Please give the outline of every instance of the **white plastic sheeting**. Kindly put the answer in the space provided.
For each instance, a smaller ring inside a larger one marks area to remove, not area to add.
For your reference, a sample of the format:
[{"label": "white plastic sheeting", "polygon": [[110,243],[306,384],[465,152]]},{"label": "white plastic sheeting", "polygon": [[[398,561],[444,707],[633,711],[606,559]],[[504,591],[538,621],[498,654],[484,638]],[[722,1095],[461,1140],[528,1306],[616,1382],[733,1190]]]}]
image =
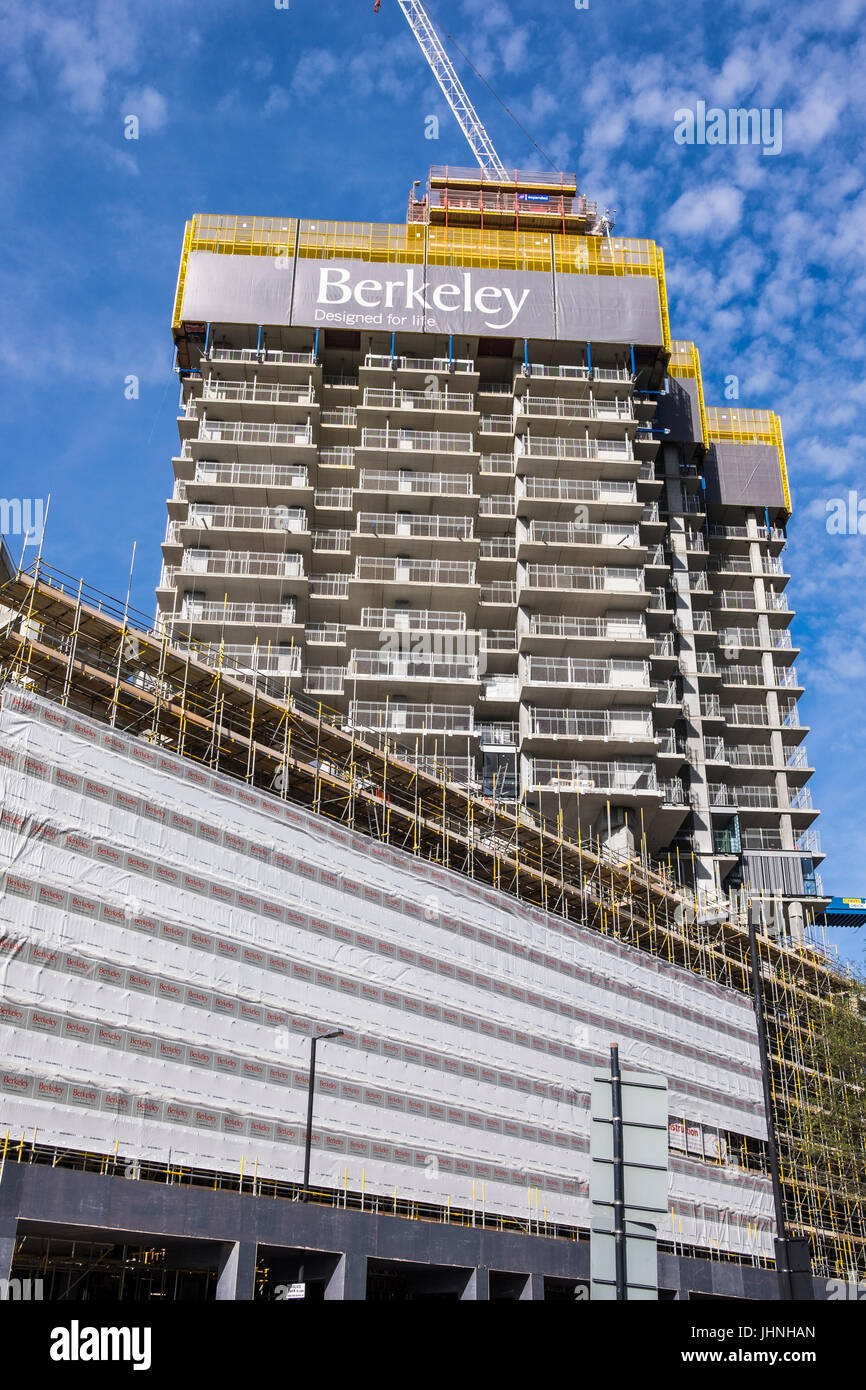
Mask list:
[{"label": "white plastic sheeting", "polygon": [[[754,1017],[748,1000],[633,949],[358,835],[294,806],[8,686],[0,710],[0,925],[0,1131],[38,1131],[42,1141],[205,1167],[238,1169],[242,1159],[265,1176],[300,1178],[310,1033],[316,1023],[344,1029],[345,1036],[318,1049],[312,1181],[476,1207],[588,1226],[588,1094],[591,1075],[617,1040],[624,1062],[668,1077],[671,1111],[707,1126],[765,1136]],[[771,1195],[766,1179],[672,1155],[671,1219],[676,1240],[751,1253],[770,1250]]]}]

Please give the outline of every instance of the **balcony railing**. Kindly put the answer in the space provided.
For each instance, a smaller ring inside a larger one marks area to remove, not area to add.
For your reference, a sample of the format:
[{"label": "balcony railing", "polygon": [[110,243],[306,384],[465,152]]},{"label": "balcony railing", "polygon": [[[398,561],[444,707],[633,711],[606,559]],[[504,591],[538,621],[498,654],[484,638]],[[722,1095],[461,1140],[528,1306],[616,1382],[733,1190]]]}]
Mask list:
[{"label": "balcony railing", "polygon": [[301,533],[307,531],[307,514],[304,509],[283,507],[261,508],[234,506],[227,507],[207,506],[194,502],[190,507],[188,518],[172,524],[179,529],[223,530],[244,529]]},{"label": "balcony railing", "polygon": [[296,464],[270,465],[255,465],[206,461],[197,462],[194,478],[195,482],[210,484],[245,486],[264,486],[293,488],[306,486],[308,479],[307,466]]},{"label": "balcony railing", "polygon": [[578,617],[574,616],[558,617],[534,613],[530,618],[529,634],[557,637],[629,639],[642,639],[646,636],[645,620],[639,616]]},{"label": "balcony railing", "polygon": [[529,708],[529,735],[539,737],[578,737],[604,739],[610,738],[652,740],[653,730],[651,716],[643,711],[624,711],[553,709]]},{"label": "balcony railing", "polygon": [[621,546],[625,548],[637,547],[641,544],[637,525],[612,526],[608,525],[582,525],[561,521],[544,521],[532,520],[529,526],[529,541],[556,544],[595,545]]},{"label": "balcony railing", "polygon": [[392,630],[466,632],[466,613],[429,610],[376,608],[363,608],[361,614],[361,626],[366,629],[375,629],[381,631]]},{"label": "balcony railing", "polygon": [[611,460],[632,461],[634,456],[631,440],[613,440],[597,439],[585,440],[535,435],[528,433],[518,437],[518,453],[524,457],[555,458],[565,460]]},{"label": "balcony railing", "polygon": [[440,391],[402,390],[395,386],[390,389],[372,388],[365,388],[363,396],[363,405],[371,407],[393,409],[468,412],[474,409],[473,394],[466,392],[444,392]]},{"label": "balcony railing", "polygon": [[208,377],[204,383],[200,400],[207,401],[249,402],[313,406],[316,397],[308,385],[296,386],[273,385],[252,382],[223,380],[215,377]]},{"label": "balcony railing", "polygon": [[370,557],[357,557],[355,579],[371,582],[399,582],[433,584],[471,585],[475,583],[475,562],[453,561],[385,559]]},{"label": "balcony railing", "polygon": [[596,661],[580,658],[567,659],[528,655],[522,659],[523,678],[528,683],[550,685],[589,686],[606,686],[622,688],[642,687],[649,688],[650,682],[648,662],[620,660],[612,661]]},{"label": "balcony railing", "polygon": [[352,533],[347,530],[334,528],[329,529],[317,528],[312,532],[312,548],[314,552],[349,553],[351,546],[351,537]]},{"label": "balcony railing", "polygon": [[462,433],[395,429],[363,428],[362,433],[362,448],[392,451],[403,450],[439,454],[465,454],[473,452],[473,442],[471,433]]},{"label": "balcony railing", "polygon": [[352,469],[355,465],[355,449],[350,446],[343,446],[320,449],[318,457],[320,466],[345,468]]},{"label": "balcony railing", "polygon": [[321,425],[334,427],[355,428],[357,424],[357,408],[348,406],[343,406],[321,410]]},{"label": "balcony railing", "polygon": [[554,566],[529,563],[526,567],[526,587],[567,591],[583,590],[639,592],[644,591],[644,576],[642,570],[613,567]]},{"label": "balcony railing", "polygon": [[197,622],[249,625],[257,627],[293,625],[297,620],[295,599],[291,599],[281,604],[239,603],[219,602],[187,598],[180,613],[171,617],[168,621],[174,627]]},{"label": "balcony railing", "polygon": [[279,350],[233,349],[218,347],[211,347],[206,355],[206,360],[213,362],[261,362],[281,364],[307,365],[312,366],[316,364],[316,358],[313,352],[292,352]]},{"label": "balcony railing", "polygon": [[473,534],[473,518],[466,517],[433,516],[359,512],[357,516],[357,535],[361,535],[469,540]]},{"label": "balcony railing", "polygon": [[516,558],[516,543],[513,537],[480,537],[479,559],[487,559],[512,560]]},{"label": "balcony railing", "polygon": [[564,790],[576,790],[582,793],[617,791],[621,792],[656,791],[658,787],[655,766],[650,762],[580,762],[567,760],[531,759],[530,764],[530,782],[534,787]]},{"label": "balcony railing", "polygon": [[457,659],[444,657],[417,655],[411,652],[405,656],[385,651],[355,650],[351,654],[347,673],[348,677],[384,679],[399,681],[405,680],[430,681],[477,681],[479,677],[478,657],[466,656]]},{"label": "balcony railing", "polygon": [[725,706],[722,711],[723,716],[727,723],[736,726],[750,726],[769,727],[769,717],[765,706],[753,704],[739,705]]},{"label": "balcony railing", "polygon": [[199,441],[236,443],[269,446],[310,446],[314,443],[311,428],[287,423],[258,424],[226,421],[202,420],[198,437]]},{"label": "balcony railing", "polygon": [[349,576],[341,574],[326,574],[310,576],[308,590],[310,598],[323,598],[346,599],[348,596]]},{"label": "balcony railing", "polygon": [[475,373],[475,363],[469,359],[457,359],[435,358],[430,359],[401,356],[392,357],[385,355],[368,353],[363,364],[369,368],[381,368],[423,371],[433,373],[447,373],[451,371],[467,373]]},{"label": "balcony railing", "polygon": [[360,469],[360,491],[377,492],[394,492],[440,496],[473,496],[472,475],[423,472],[414,472],[406,470],[395,471]]},{"label": "balcony railing", "polygon": [[395,700],[384,703],[353,701],[350,706],[349,718],[354,727],[411,733],[472,734],[474,730],[474,714],[472,706],[462,706],[399,702]]},{"label": "balcony railing", "polygon": [[636,483],[625,480],[575,479],[552,479],[531,475],[518,480],[518,494],[530,500],[554,500],[567,502],[602,501],[632,503],[637,501]]},{"label": "balcony railing", "polygon": [[500,722],[481,723],[477,730],[481,745],[516,748],[519,742],[519,728],[516,723]]},{"label": "balcony railing", "polygon": [[535,396],[527,393],[520,400],[524,415],[572,419],[589,419],[607,421],[634,422],[634,416],[631,400],[607,399],[596,400],[591,397],[584,400],[575,400],[564,397],[549,397]]},{"label": "balcony railing", "polygon": [[304,574],[303,557],[296,554],[270,555],[257,552],[235,551],[208,551],[191,548],[185,552],[182,564],[176,572],[197,575],[213,574],[226,575],[294,578],[302,578]]}]

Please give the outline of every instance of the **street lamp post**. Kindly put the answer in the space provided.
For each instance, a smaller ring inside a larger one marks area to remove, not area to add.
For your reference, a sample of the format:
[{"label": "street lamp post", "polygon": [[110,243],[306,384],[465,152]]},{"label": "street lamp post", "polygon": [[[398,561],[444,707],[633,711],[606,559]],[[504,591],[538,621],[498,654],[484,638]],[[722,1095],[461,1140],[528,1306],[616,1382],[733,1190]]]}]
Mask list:
[{"label": "street lamp post", "polygon": [[316,1048],[319,1041],[333,1039],[343,1036],[343,1030],[336,1030],[319,1036],[313,1035],[311,1039],[311,1046],[309,1071],[307,1116],[304,1165],[303,1188],[301,1195],[301,1201],[308,1201],[311,1154],[312,1124],[315,1077]]}]

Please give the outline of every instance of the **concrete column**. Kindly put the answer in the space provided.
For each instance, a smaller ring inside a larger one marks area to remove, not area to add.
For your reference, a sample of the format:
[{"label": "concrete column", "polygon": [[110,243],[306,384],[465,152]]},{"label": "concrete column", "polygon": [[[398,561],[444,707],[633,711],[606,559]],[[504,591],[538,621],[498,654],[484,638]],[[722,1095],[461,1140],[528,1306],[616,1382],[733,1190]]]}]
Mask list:
[{"label": "concrete column", "polygon": [[254,1242],[236,1242],[225,1247],[220,1258],[216,1294],[216,1301],[253,1301],[255,1294],[255,1281],[257,1246]]},{"label": "concrete column", "polygon": [[527,1274],[523,1289],[519,1296],[519,1300],[544,1300],[544,1279],[543,1275],[537,1274]]},{"label": "concrete column", "polygon": [[324,1294],[326,1300],[364,1301],[366,1297],[367,1260],[365,1255],[348,1253],[339,1257],[326,1284]]},{"label": "concrete column", "polygon": [[485,1267],[479,1267],[470,1272],[470,1273],[460,1297],[461,1301],[481,1300],[489,1302],[489,1270]]}]

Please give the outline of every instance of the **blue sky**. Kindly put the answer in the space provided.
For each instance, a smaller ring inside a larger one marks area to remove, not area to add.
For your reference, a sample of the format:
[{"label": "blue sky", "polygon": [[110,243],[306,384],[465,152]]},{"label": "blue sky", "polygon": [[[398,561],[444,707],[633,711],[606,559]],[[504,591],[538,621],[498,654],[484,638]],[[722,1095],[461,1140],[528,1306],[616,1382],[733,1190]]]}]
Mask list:
[{"label": "blue sky", "polygon": [[[2,159],[0,163],[0,367],[4,497],[52,497],[45,552],[53,565],[113,594],[125,593],[133,540],[139,542],[133,603],[151,613],[176,436],[170,319],[184,221],[195,211],[293,215],[362,221],[402,221],[410,184],[432,164],[472,162],[395,1],[367,0],[212,0],[196,8],[162,0],[80,0],[68,7],[0,0]],[[780,6],[777,0],[694,0],[679,6],[595,0],[580,10],[569,0],[435,0],[430,9],[560,167],[577,171],[580,188],[616,210],[621,235],[656,238],[665,248],[672,333],[699,344],[708,403],[722,404],[726,376],[739,378],[739,406],[773,407],[782,417],[794,503],[789,554],[798,664],[808,690],[802,703],[823,841],[827,892],[866,895],[866,824],[862,811],[866,737],[862,715],[866,657],[865,538],[826,532],[827,502],[855,490],[866,500],[859,412],[865,407],[866,81],[866,0]],[[782,153],[767,157],[758,146],[677,144],[674,112],[698,103],[782,109]],[[536,168],[540,158],[458,58],[458,65],[506,164]],[[841,949],[863,962],[860,938],[839,935]],[[124,139],[124,116],[139,117],[140,139]],[[439,141],[425,140],[425,117],[440,116]],[[139,399],[125,399],[125,378],[139,377]]]}]

